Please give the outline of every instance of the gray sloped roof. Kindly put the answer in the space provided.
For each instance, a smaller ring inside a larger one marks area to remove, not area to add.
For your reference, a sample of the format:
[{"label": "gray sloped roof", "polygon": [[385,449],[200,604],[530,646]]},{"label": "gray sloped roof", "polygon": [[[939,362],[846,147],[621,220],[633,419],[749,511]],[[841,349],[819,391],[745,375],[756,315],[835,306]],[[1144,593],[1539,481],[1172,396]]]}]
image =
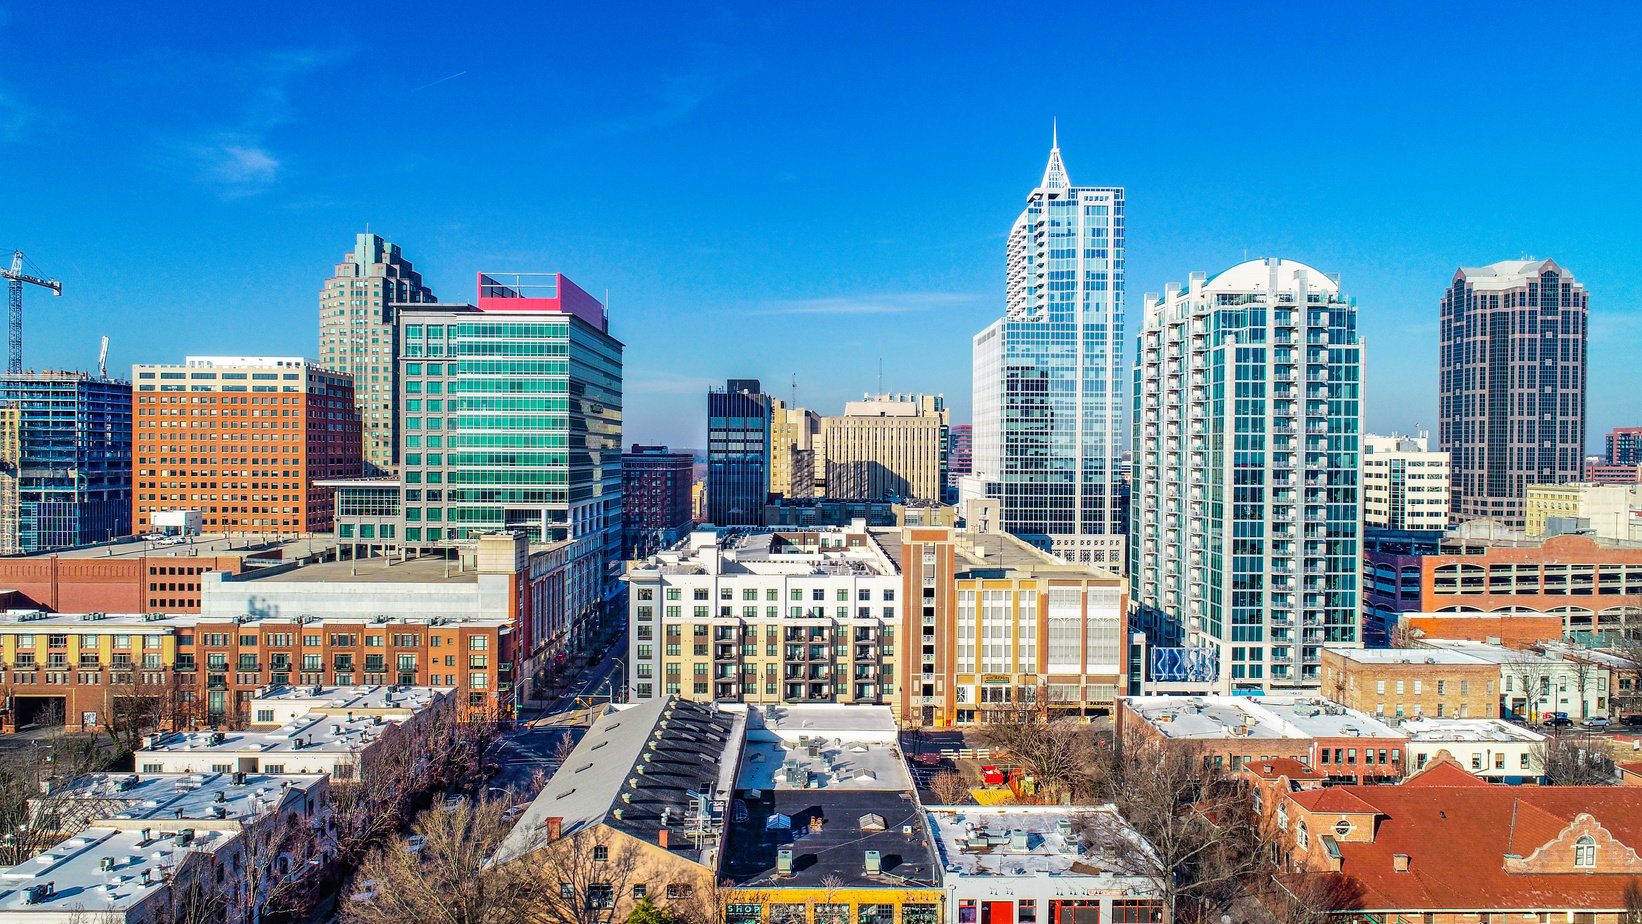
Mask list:
[{"label": "gray sloped roof", "polygon": [[699,863],[697,850],[684,833],[685,814],[693,792],[712,795],[729,751],[738,750],[740,730],[734,728],[738,717],[707,705],[666,697],[605,714],[589,730],[506,837],[495,857],[497,863],[517,859],[546,843],[549,818],[559,817],[562,836],[599,825],[657,844],[664,811],[669,819],[669,850]]}]

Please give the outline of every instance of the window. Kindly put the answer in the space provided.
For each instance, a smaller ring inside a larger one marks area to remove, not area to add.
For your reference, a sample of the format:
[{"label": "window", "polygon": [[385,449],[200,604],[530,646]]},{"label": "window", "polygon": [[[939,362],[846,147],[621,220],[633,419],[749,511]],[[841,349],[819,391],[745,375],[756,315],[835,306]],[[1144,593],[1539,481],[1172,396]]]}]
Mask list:
[{"label": "window", "polygon": [[1309,835],[1305,821],[1299,821],[1297,828],[1297,843],[1300,849],[1305,850],[1309,849]]},{"label": "window", "polygon": [[1020,924],[1035,924],[1037,917],[1037,905],[1035,899],[1020,899],[1017,903],[1017,912],[1016,921]]},{"label": "window", "polygon": [[632,892],[634,900],[643,900],[647,895],[647,886],[644,884],[635,884],[632,888]]},{"label": "window", "polygon": [[1335,834],[1341,838],[1347,837],[1354,828],[1347,819],[1341,818],[1334,827]]},{"label": "window", "polygon": [[593,852],[593,859],[597,862],[604,862],[608,860],[609,856],[608,851],[608,847],[604,845],[595,845]]},{"label": "window", "polygon": [[1594,838],[1587,835],[1579,838],[1576,842],[1574,850],[1574,866],[1580,868],[1593,868],[1596,864],[1596,847]]}]

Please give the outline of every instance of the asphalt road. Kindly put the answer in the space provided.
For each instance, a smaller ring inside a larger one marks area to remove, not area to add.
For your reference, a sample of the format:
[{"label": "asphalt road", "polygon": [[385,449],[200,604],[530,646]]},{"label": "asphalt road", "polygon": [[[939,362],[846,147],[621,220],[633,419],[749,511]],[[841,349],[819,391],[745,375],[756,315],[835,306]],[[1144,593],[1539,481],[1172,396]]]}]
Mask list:
[{"label": "asphalt road", "polygon": [[500,768],[487,785],[510,790],[527,798],[534,795],[536,785],[558,769],[558,755],[569,750],[561,743],[568,739],[573,747],[590,724],[592,712],[587,705],[609,703],[613,694],[625,683],[627,637],[625,629],[606,651],[604,658],[583,672],[564,694],[543,708],[521,716],[518,724],[507,732],[494,747],[492,754]]}]

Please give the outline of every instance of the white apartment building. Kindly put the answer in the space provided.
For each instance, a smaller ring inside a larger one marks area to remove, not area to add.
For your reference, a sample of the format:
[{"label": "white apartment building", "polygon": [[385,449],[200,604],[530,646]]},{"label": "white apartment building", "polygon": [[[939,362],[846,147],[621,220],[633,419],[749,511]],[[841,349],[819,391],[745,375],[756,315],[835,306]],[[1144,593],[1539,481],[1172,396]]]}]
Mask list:
[{"label": "white apartment building", "polygon": [[630,617],[627,692],[634,703],[672,695],[694,700],[758,703],[849,702],[889,704],[895,698],[896,628],[900,621],[901,570],[862,523],[846,528],[760,532],[698,530],[681,544],[633,565],[628,573]]},{"label": "white apartment building", "polygon": [[1448,452],[1429,451],[1426,435],[1414,436],[1364,434],[1362,446],[1363,519],[1365,527],[1393,530],[1445,530],[1448,526],[1450,502],[1450,461]]},{"label": "white apartment building", "polygon": [[1356,302],[1341,292],[1337,277],[1290,260],[1267,258],[1244,262],[1214,276],[1193,272],[1188,284],[1147,296],[1136,364],[1131,502],[1132,539],[1129,574],[1141,621],[1154,641],[1182,639],[1197,663],[1218,663],[1210,688],[1226,694],[1316,686],[1322,647],[1361,646],[1360,600],[1361,508],[1359,455],[1361,350],[1355,324]]},{"label": "white apartment building", "polygon": [[1576,722],[1592,715],[1608,715],[1610,698],[1610,674],[1598,665],[1480,642],[1449,640],[1423,639],[1421,646],[1459,653],[1481,661],[1498,665],[1501,673],[1502,709],[1526,720],[1536,722],[1560,712]]}]

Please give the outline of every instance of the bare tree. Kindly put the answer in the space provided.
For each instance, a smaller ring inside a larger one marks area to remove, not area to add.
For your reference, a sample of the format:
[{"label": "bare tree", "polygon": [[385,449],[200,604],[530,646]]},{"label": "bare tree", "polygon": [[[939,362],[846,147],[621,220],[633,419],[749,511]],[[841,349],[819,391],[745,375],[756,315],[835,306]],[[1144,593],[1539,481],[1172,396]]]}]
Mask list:
[{"label": "bare tree", "polygon": [[1589,736],[1551,734],[1533,748],[1534,758],[1548,784],[1556,786],[1606,785],[1616,783],[1613,759],[1596,747],[1599,739]]},{"label": "bare tree", "polygon": [[970,799],[970,784],[958,770],[944,770],[932,776],[928,789],[942,805],[958,805],[963,804]]},{"label": "bare tree", "polygon": [[[1515,687],[1522,692],[1524,701],[1522,719],[1532,721],[1536,716],[1536,705],[1542,696],[1541,687],[1547,680],[1546,672],[1536,657],[1526,652],[1516,652],[1502,664],[1504,677],[1508,681],[1514,681]],[[1505,697],[1506,707],[1510,708],[1511,693],[1509,691]]]},{"label": "bare tree", "polygon": [[180,686],[175,675],[167,672],[137,671],[132,670],[113,674],[114,681],[106,687],[104,707],[102,711],[103,726],[115,743],[116,749],[123,753],[133,753],[141,747],[143,738],[159,730],[181,727],[175,722],[183,712]]},{"label": "bare tree", "polygon": [[1264,903],[1275,924],[1319,924],[1336,919],[1339,912],[1361,907],[1362,890],[1360,884],[1349,876],[1328,872],[1306,870],[1284,873],[1273,870],[1270,881],[1273,887]]},{"label": "bare tree", "polygon": [[1084,801],[1098,796],[1109,775],[1110,750],[1102,745],[1092,727],[1072,719],[1046,720],[1034,710],[1013,715],[1013,720],[983,725],[978,737],[991,747],[1002,751],[1035,781],[1041,795],[1051,799]]},{"label": "bare tree", "polygon": [[1570,655],[1563,658],[1564,663],[1568,664],[1574,679],[1577,699],[1579,706],[1579,714],[1582,718],[1593,714],[1588,707],[1589,699],[1586,695],[1602,668],[1590,660],[1574,655]]},{"label": "bare tree", "polygon": [[422,842],[415,850],[399,842],[382,845],[367,856],[355,876],[356,898],[345,901],[339,917],[346,924],[516,924],[545,919],[542,915],[547,883],[535,881],[532,868],[525,864],[486,865],[507,832],[501,800],[464,803],[453,812],[436,807],[421,814],[412,829]]},{"label": "bare tree", "polygon": [[1623,895],[1624,908],[1618,918],[1618,924],[1642,924],[1642,880],[1633,877],[1626,885]]},{"label": "bare tree", "polygon": [[[1270,854],[1268,842],[1252,820],[1256,815],[1247,784],[1226,779],[1200,749],[1136,743],[1127,745],[1114,768],[1113,790],[1121,819],[1103,811],[1081,814],[1079,826],[1088,840],[1108,855],[1132,857],[1137,874],[1150,880],[1163,898],[1164,924],[1195,917],[1200,910],[1213,909],[1214,918],[1244,891],[1246,881],[1258,881],[1267,870]],[[1129,829],[1149,843],[1149,849],[1138,848]]]},{"label": "bare tree", "polygon": [[81,788],[89,775],[106,769],[107,761],[94,735],[63,735],[51,743],[14,751],[0,757],[0,865],[9,866],[24,862],[84,826],[84,813],[77,810]]},{"label": "bare tree", "polygon": [[1616,684],[1617,688],[1611,691],[1617,709],[1628,712],[1642,711],[1642,635],[1631,634],[1637,630],[1631,630],[1614,638],[1610,651],[1624,663],[1618,671],[1620,676],[1615,680],[1628,681],[1628,690],[1624,689],[1624,684]]}]

